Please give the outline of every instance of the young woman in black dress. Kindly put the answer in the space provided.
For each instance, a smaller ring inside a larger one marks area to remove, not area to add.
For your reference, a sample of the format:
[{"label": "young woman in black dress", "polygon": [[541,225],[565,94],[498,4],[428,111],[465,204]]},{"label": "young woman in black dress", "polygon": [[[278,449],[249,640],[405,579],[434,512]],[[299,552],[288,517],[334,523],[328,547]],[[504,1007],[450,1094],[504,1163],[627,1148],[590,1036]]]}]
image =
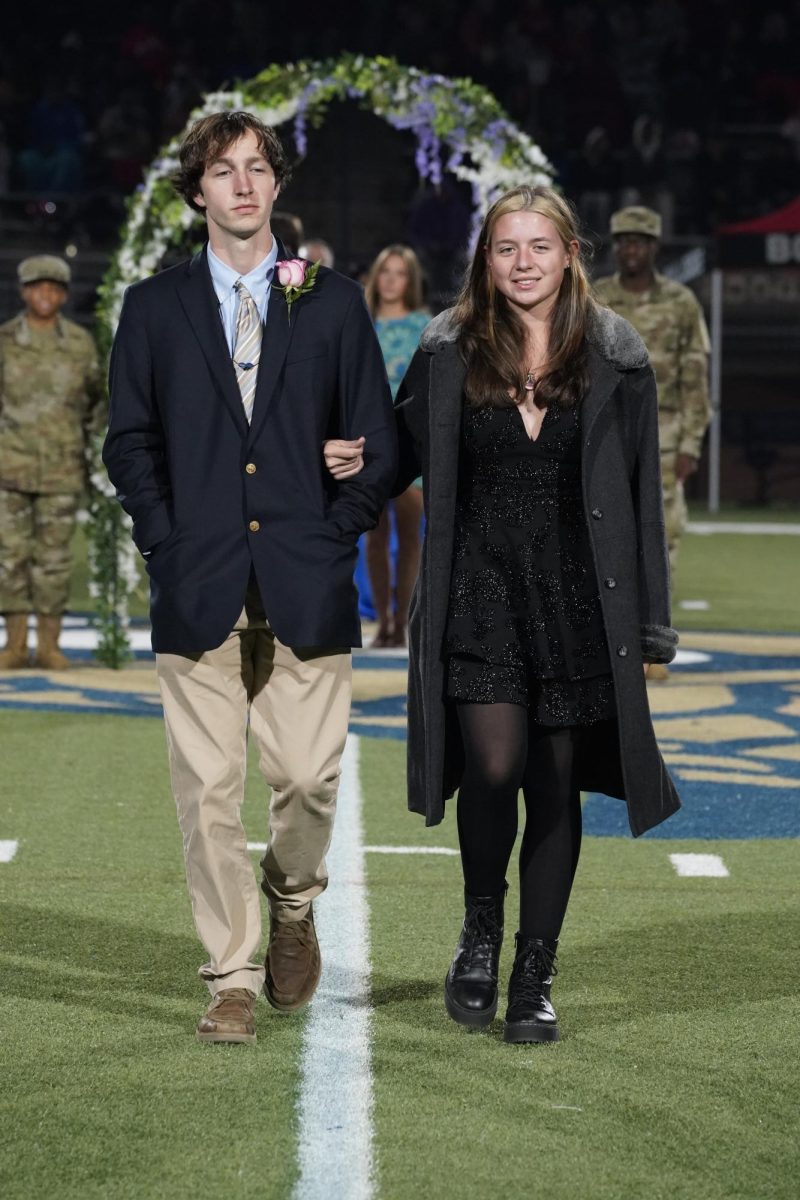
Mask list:
[{"label": "young woman in black dress", "polygon": [[[465,887],[465,921],[445,985],[445,1007],[455,1021],[474,1028],[488,1025],[496,1015],[507,871],[518,833],[518,792],[525,798],[525,824],[519,850],[519,924],[504,1030],[508,1042],[555,1042],[560,1036],[550,994],[556,951],[581,848],[581,786],[625,797],[635,834],[669,816],[679,802],[657,749],[648,710],[642,664],[672,659],[677,638],[669,626],[668,576],[660,492],[655,386],[643,344],[627,322],[592,302],[572,207],[551,188],[518,188],[497,200],[487,215],[467,280],[455,307],[435,319],[426,331],[397,400],[402,479],[422,467],[429,529],[410,624],[409,801],[432,825],[442,818],[443,800],[458,782],[457,820]],[[346,443],[328,445],[325,458],[337,478],[350,477]]]}]

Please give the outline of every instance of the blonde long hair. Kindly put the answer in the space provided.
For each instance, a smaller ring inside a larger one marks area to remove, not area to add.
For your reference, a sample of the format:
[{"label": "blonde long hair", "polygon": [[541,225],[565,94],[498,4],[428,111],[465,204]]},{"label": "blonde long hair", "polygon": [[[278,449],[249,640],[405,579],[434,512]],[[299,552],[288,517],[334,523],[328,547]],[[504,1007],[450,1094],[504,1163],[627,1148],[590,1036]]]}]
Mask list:
[{"label": "blonde long hair", "polygon": [[365,295],[367,306],[372,317],[376,318],[380,301],[379,300],[377,281],[380,272],[387,259],[393,256],[401,257],[406,267],[408,279],[403,298],[404,305],[411,313],[423,308],[423,281],[422,270],[418,257],[412,248],[403,244],[391,244],[380,251],[370,267],[365,284]]},{"label": "blonde long hair", "polygon": [[[554,403],[566,408],[581,400],[588,387],[585,339],[591,297],[583,255],[586,244],[580,237],[578,218],[571,204],[550,186],[522,186],[505,193],[491,206],[483,223],[472,262],[453,314],[461,329],[460,342],[467,364],[466,397],[470,406],[509,406],[523,393],[526,374],[522,360],[526,337],[524,325],[492,280],[486,257],[497,221],[508,213],[520,211],[537,212],[551,221],[571,258],[555,302],[549,329],[548,356],[544,369],[536,381],[535,402],[540,409]],[[578,253],[571,252],[570,243],[579,242]]]}]

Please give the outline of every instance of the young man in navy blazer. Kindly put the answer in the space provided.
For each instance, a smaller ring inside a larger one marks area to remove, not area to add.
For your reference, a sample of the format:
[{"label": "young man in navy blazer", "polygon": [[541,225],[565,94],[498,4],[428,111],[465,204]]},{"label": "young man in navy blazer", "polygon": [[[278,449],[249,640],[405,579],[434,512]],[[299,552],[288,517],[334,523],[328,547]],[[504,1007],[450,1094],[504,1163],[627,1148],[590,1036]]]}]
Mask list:
[{"label": "young man in navy blazer", "polygon": [[[224,112],[198,120],[183,143],[175,185],[189,205],[206,215],[209,243],[192,260],[143,281],[127,291],[111,358],[111,409],[103,457],[150,573],[153,645],[164,706],[172,781],[182,832],[194,919],[209,960],[199,969],[213,999],[196,1032],[205,1041],[254,1042],[254,1001],[263,984],[269,1003],[283,1012],[301,1007],[314,993],[321,969],[311,903],[326,887],[325,856],[330,840],[351,696],[351,647],[361,643],[353,574],[358,536],[375,525],[394,478],[397,440],[383,359],[359,286],[326,268],[276,267],[287,255],[270,230],[270,210],[290,172],[275,132],[249,113]],[[259,747],[261,769],[272,790],[269,845],[261,865],[271,918],[266,963],[257,961],[261,932],[259,897],[239,813],[245,785],[247,721]],[[368,439],[362,472],[338,485],[325,473],[321,445],[330,436],[354,437],[356,431]],[[301,294],[279,287],[290,274]]]}]

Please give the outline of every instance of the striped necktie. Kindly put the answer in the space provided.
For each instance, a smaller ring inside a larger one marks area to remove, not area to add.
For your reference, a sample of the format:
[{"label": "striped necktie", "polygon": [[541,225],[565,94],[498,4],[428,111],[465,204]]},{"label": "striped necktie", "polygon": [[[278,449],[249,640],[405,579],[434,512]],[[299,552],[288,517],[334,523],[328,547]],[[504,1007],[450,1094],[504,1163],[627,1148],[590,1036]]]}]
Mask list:
[{"label": "striped necktie", "polygon": [[259,360],[261,351],[263,329],[255,300],[239,279],[234,286],[239,296],[239,307],[237,315],[233,360],[245,414],[248,424],[252,421]]}]

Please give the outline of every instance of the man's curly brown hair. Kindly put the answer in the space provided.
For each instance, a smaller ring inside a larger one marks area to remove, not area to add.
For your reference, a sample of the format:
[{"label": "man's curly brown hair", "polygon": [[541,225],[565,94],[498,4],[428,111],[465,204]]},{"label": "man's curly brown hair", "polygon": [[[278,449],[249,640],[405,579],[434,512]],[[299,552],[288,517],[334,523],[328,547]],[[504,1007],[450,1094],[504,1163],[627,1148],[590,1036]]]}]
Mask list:
[{"label": "man's curly brown hair", "polygon": [[200,190],[200,181],[207,167],[220,158],[233,143],[250,131],[256,135],[260,151],[271,167],[278,185],[286,185],[291,175],[290,165],[275,131],[248,111],[223,111],[201,118],[193,124],[181,145],[179,153],[180,167],[172,176],[172,184],[188,206],[198,212],[206,211],[194,199]]}]

